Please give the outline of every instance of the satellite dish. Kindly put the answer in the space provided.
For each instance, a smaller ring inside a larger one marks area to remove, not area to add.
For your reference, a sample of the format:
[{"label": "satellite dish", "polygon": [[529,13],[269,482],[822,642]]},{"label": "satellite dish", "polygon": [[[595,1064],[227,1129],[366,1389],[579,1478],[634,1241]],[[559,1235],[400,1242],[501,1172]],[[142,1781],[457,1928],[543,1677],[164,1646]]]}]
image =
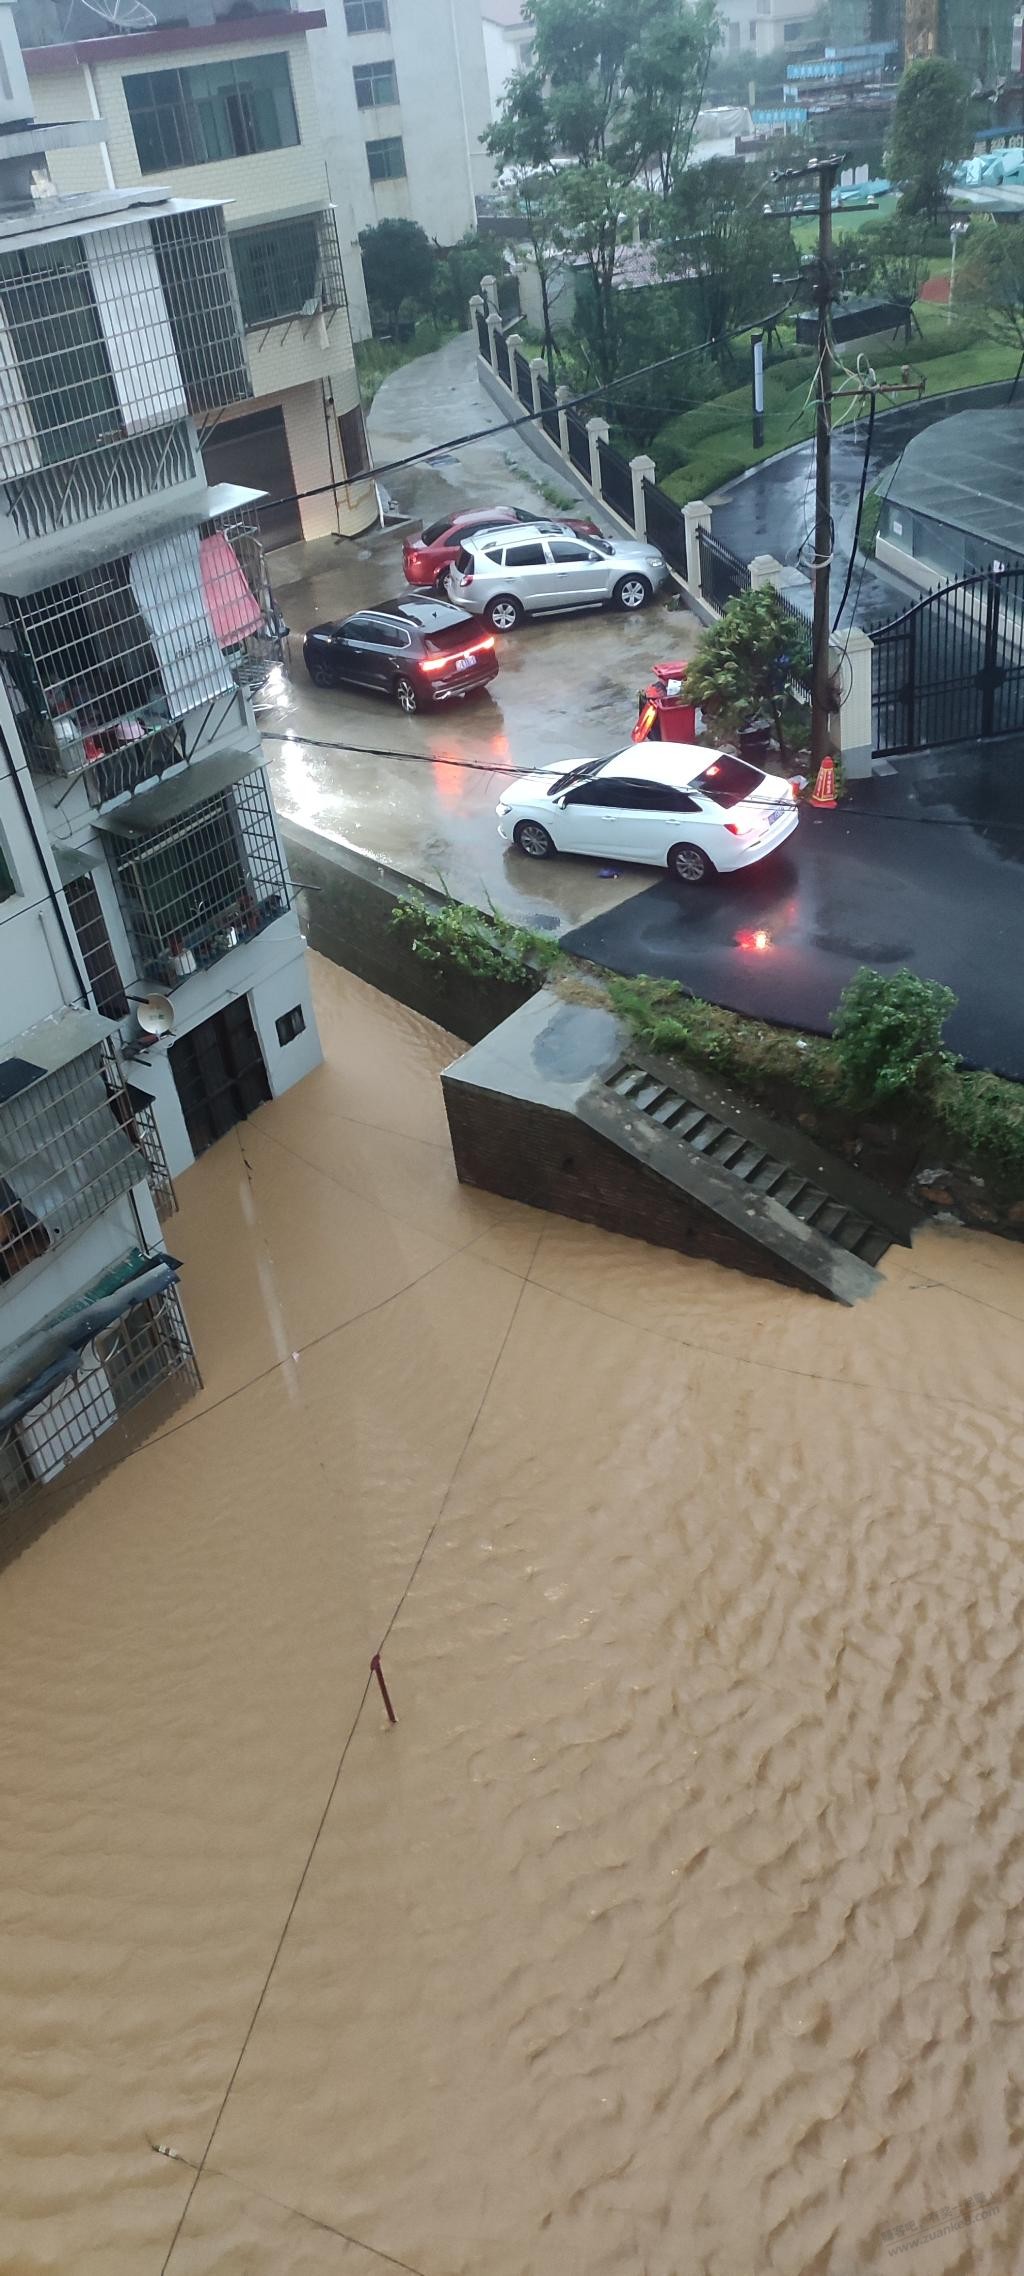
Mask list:
[{"label": "satellite dish", "polygon": [[97,16],[117,30],[132,31],[154,28],[159,20],[143,0],[83,0],[83,6],[91,13]]},{"label": "satellite dish", "polygon": [[174,1029],[174,1012],[172,1004],[166,997],[155,996],[137,1001],[136,1010],[139,1027],[145,1034],[154,1038],[162,1037]]}]

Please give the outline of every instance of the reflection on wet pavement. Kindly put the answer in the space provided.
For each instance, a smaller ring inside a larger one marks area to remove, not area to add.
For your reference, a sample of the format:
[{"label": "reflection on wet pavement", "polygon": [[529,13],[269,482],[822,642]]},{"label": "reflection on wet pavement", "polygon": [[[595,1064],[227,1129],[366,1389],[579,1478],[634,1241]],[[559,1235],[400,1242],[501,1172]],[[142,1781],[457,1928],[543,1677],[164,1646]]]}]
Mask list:
[{"label": "reflection on wet pavement", "polygon": [[[457,1187],[436,1076],[456,1044],[330,966],[314,965],[326,1065],[214,1148],[184,1178],[174,1240],[206,1389],[0,1578],[2,2138],[0,2266],[21,2276],[368,2276],[396,2265],[432,2276],[843,2276],[888,2265],[892,2231],[929,2276],[1004,2276],[1021,2261],[1019,2038],[1022,1813],[1015,1764],[1024,1705],[1019,1527],[1024,1291],[1018,1248],[938,1227],[886,1258],[882,1289],[853,1313]],[[379,1645],[400,1720],[390,1731],[366,1670]]]}]

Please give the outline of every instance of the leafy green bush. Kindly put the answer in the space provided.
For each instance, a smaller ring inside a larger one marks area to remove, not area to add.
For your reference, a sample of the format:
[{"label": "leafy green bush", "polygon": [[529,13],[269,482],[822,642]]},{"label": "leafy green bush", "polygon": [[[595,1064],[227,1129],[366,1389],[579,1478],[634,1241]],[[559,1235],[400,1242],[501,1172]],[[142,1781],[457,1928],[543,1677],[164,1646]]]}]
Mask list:
[{"label": "leafy green bush", "polygon": [[970,1154],[989,1157],[1005,1169],[1024,1173],[1024,1087],[989,1073],[959,1071],[941,1086],[937,1100],[938,1118],[945,1132]]},{"label": "leafy green bush", "polygon": [[739,440],[724,439],[716,444],[711,442],[666,478],[663,484],[666,494],[678,503],[683,504],[693,499],[706,498],[744,471],[750,462],[750,454]]},{"label": "leafy green bush", "polygon": [[761,1095],[783,1084],[796,1086],[822,1105],[834,1104],[841,1092],[841,1078],[828,1042],[767,1025],[686,994],[678,983],[639,978],[628,980],[609,975],[605,983],[612,1008],[626,1022],[640,1045],[661,1056],[678,1056],[689,1062],[707,1067]]},{"label": "leafy green bush", "polygon": [[957,1062],[942,1046],[942,1026],[958,1000],[950,989],[903,969],[889,977],[862,967],[844,989],[834,1020],[834,1045],[853,1099],[869,1104],[873,1101],[931,1101],[939,1081]]},{"label": "leafy green bush", "polygon": [[514,926],[494,911],[486,913],[448,897],[437,907],[415,892],[399,899],[391,915],[391,925],[406,936],[413,954],[444,977],[456,969],[473,977],[524,986],[539,986],[539,972],[552,968],[560,958],[558,943],[545,935]]}]

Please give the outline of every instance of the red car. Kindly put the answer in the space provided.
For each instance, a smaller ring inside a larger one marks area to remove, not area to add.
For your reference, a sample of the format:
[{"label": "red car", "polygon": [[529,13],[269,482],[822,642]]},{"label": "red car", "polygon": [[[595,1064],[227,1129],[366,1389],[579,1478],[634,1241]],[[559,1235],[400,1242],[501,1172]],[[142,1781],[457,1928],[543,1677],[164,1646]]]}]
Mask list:
[{"label": "red car", "polygon": [[441,518],[427,525],[418,537],[406,537],[403,549],[403,565],[407,583],[414,587],[431,587],[443,592],[445,579],[464,538],[484,529],[520,523],[551,530],[571,530],[574,534],[599,538],[603,533],[593,520],[558,516],[539,520],[534,509],[502,508],[468,510]]}]

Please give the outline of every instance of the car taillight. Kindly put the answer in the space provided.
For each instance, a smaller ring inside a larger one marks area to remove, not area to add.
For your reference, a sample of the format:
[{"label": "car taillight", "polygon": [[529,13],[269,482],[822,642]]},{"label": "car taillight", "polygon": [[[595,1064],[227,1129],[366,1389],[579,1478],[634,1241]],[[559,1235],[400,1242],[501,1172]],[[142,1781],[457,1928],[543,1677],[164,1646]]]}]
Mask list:
[{"label": "car taillight", "polygon": [[488,635],[474,643],[471,652],[483,652],[494,649],[496,645],[495,635]]},{"label": "car taillight", "polygon": [[435,673],[444,669],[455,660],[454,657],[443,656],[434,658],[419,658],[419,668],[426,673]]},{"label": "car taillight", "polygon": [[743,834],[741,826],[732,822],[727,822],[725,825],[726,831],[731,835],[739,837]]}]

